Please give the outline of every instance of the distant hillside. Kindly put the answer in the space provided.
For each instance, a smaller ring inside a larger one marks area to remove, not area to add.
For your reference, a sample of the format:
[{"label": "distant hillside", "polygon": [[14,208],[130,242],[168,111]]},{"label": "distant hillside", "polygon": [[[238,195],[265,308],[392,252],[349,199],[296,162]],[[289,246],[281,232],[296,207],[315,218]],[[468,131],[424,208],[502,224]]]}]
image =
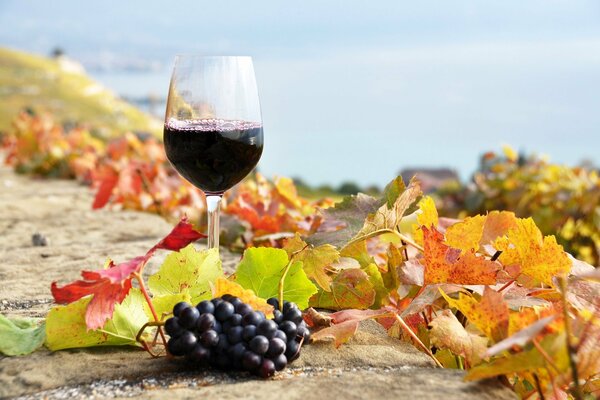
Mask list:
[{"label": "distant hillside", "polygon": [[65,122],[81,122],[89,125],[107,136],[128,130],[148,132],[159,135],[161,127],[160,122],[119,98],[86,75],[80,65],[65,58],[52,59],[7,49],[0,47],[0,132],[6,130],[19,110],[29,107],[39,112],[50,111],[57,118]]}]

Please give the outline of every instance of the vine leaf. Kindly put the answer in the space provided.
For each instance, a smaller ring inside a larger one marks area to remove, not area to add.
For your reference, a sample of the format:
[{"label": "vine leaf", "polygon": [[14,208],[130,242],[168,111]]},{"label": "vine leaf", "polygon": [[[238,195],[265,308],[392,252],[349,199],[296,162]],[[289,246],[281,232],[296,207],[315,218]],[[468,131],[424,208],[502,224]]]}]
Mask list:
[{"label": "vine leaf", "polygon": [[107,319],[111,318],[116,305],[123,301],[132,287],[131,282],[135,274],[140,272],[157,249],[177,250],[200,238],[206,236],[192,228],[186,218],[182,218],[172,231],[154,246],[143,256],[139,256],[125,262],[115,265],[113,261],[109,260],[104,269],[92,271],[83,270],[81,274],[84,280],[77,280],[60,288],[55,281],[51,283],[51,292],[56,302],[60,304],[69,304],[91,294],[91,299],[86,308],[85,317],[88,329],[96,329],[101,328]]},{"label": "vine leaf", "polygon": [[532,218],[517,219],[515,227],[509,229],[507,235],[499,238],[495,242],[493,247],[502,252],[498,260],[505,265],[519,264],[521,274],[532,278],[554,288],[554,277],[567,274],[571,270],[572,262],[552,235],[544,237]]},{"label": "vine leaf", "polygon": [[265,299],[259,297],[250,289],[245,289],[237,283],[222,277],[216,279],[213,290],[213,296],[214,298],[229,294],[237,297],[245,303],[251,306],[254,310],[263,312],[267,318],[273,318],[273,306],[267,303]]},{"label": "vine leaf", "polygon": [[[244,288],[253,290],[256,295],[264,299],[278,296],[279,288],[279,282],[285,269],[289,262],[288,256],[285,250],[272,248],[249,248],[244,253],[242,260],[237,268],[235,281]],[[309,279],[303,269],[301,261],[293,261],[290,267],[283,285],[283,298],[288,301],[295,302],[301,310],[308,307],[308,299],[319,290]]]},{"label": "vine leaf", "polygon": [[45,324],[33,319],[17,318],[10,318],[0,315],[0,353],[9,356],[15,356],[28,354],[34,351],[43,345],[45,338]]},{"label": "vine leaf", "polygon": [[321,291],[310,299],[310,305],[313,307],[337,310],[350,308],[355,309],[367,309],[375,303],[376,293],[374,286],[366,272],[360,269],[354,268],[343,270],[337,274],[331,285],[331,292]]},{"label": "vine leaf", "polygon": [[449,349],[453,354],[462,356],[470,365],[474,365],[480,362],[486,352],[488,339],[469,332],[462,326],[451,310],[445,309],[434,318],[431,322],[430,341],[432,345],[442,349]]},{"label": "vine leaf", "polygon": [[464,284],[469,285],[473,284],[494,285],[497,280],[497,273],[500,268],[499,264],[493,262],[475,254],[471,249],[462,255],[460,250],[451,247],[444,243],[444,236],[434,227],[428,228],[422,225],[421,229],[423,234],[424,244],[424,254],[423,258],[424,272],[424,284],[445,283]]},{"label": "vine leaf", "polygon": [[116,305],[112,318],[105,323],[102,329],[88,330],[85,318],[85,311],[91,299],[89,297],[83,298],[64,306],[57,306],[51,309],[46,318],[46,346],[53,351],[70,348],[116,345],[137,345],[136,336],[141,327],[149,320],[144,310],[145,299],[139,290],[134,288],[129,293],[122,303]]},{"label": "vine leaf", "polygon": [[413,224],[413,237],[416,243],[423,245],[423,232],[421,228],[424,226],[427,228],[433,227],[437,227],[439,223],[439,219],[438,212],[433,199],[429,196],[424,196],[418,204],[418,208],[421,212],[417,214],[417,224]]},{"label": "vine leaf", "polygon": [[[390,312],[384,309],[378,310],[363,310],[349,309],[334,313],[329,316],[332,322],[331,326],[326,327],[312,334],[312,341],[333,341],[336,348],[347,342],[354,336],[358,329],[360,321],[382,317],[389,315]],[[316,325],[309,325],[313,327]]]},{"label": "vine leaf", "polygon": [[155,296],[175,295],[183,293],[189,293],[190,301],[195,304],[202,300],[212,299],[211,283],[215,283],[216,279],[223,276],[221,261],[219,257],[218,249],[214,249],[198,251],[191,244],[177,252],[174,252],[168,255],[158,271],[148,279],[148,286]]},{"label": "vine leaf", "polygon": [[297,252],[294,258],[295,261],[301,261],[303,264],[303,268],[307,276],[312,279],[325,291],[331,291],[330,287],[332,279],[329,273],[333,269],[332,264],[336,263],[340,259],[340,254],[334,246],[327,244],[321,245],[317,247],[307,247],[307,243],[302,240],[298,233],[292,238],[288,239],[285,244],[284,249],[290,258],[293,253]]}]

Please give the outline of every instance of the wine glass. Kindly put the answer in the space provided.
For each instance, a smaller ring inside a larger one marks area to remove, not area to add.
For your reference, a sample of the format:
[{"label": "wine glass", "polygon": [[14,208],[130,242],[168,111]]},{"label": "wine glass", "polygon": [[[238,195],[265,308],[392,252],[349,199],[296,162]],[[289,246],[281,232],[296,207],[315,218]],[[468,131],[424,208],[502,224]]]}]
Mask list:
[{"label": "wine glass", "polygon": [[257,164],[261,156],[263,147],[263,131],[258,92],[251,58],[242,56],[214,56],[180,55],[176,59],[171,79],[165,116],[164,135],[164,144],[167,157],[179,174],[206,194],[208,221],[208,248],[219,248],[219,216],[221,200],[224,192],[231,188],[249,174]]}]

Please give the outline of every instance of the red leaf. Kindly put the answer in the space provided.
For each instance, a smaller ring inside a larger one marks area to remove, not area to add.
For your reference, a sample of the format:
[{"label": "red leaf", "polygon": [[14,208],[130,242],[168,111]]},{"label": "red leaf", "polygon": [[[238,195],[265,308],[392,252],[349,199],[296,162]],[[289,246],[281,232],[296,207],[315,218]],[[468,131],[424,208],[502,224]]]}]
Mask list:
[{"label": "red leaf", "polygon": [[117,172],[113,169],[107,166],[103,166],[99,173],[101,183],[96,194],[92,207],[94,209],[99,209],[103,207],[107,204],[111,197],[114,189],[118,182],[119,176]]},{"label": "red leaf", "polygon": [[88,305],[85,318],[88,329],[97,329],[102,327],[107,319],[111,318],[113,313],[115,304],[123,301],[131,288],[131,274],[142,266],[148,258],[144,257],[137,257],[129,261],[115,266],[111,261],[110,268],[96,271],[82,271],[82,276],[85,280],[78,280],[59,288],[55,282],[52,283],[51,288],[52,295],[57,303],[70,303],[88,295],[93,295],[92,299]]},{"label": "red leaf", "polygon": [[81,274],[84,280],[78,280],[59,288],[54,281],[51,286],[51,291],[56,303],[70,303],[88,295],[93,296],[86,310],[86,324],[89,329],[97,329],[102,327],[107,319],[112,317],[115,304],[123,301],[131,287],[132,274],[139,272],[157,249],[163,249],[177,251],[205,235],[193,229],[191,225],[184,216],[171,232],[153,247],[143,256],[139,256],[120,264],[116,265],[111,261],[108,268],[94,271],[82,271]]},{"label": "red leaf", "polygon": [[362,310],[350,309],[337,312],[330,315],[333,325],[324,328],[316,332],[312,336],[312,341],[333,340],[336,347],[337,347],[351,339],[356,332],[358,328],[360,321],[379,318],[390,314],[390,311],[385,309],[375,310]]},{"label": "red leaf", "polygon": [[149,253],[157,249],[163,249],[177,251],[191,243],[201,238],[205,238],[207,236],[197,231],[193,227],[191,223],[188,222],[187,217],[184,216],[171,232],[149,251]]}]

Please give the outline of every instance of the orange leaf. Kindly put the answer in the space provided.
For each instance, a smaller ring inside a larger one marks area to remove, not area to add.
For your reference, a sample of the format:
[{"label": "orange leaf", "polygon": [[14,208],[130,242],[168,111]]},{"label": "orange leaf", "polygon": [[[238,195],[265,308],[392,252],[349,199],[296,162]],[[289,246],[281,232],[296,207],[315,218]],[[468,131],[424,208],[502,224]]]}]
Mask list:
[{"label": "orange leaf", "polygon": [[213,291],[213,297],[219,297],[228,294],[238,297],[245,303],[251,306],[254,310],[264,312],[268,319],[273,317],[273,307],[266,302],[266,300],[259,297],[250,289],[245,289],[237,283],[220,277],[215,281],[215,285]]},{"label": "orange leaf", "polygon": [[496,283],[496,275],[499,268],[498,264],[478,256],[472,251],[461,254],[460,250],[450,247],[443,242],[444,236],[434,228],[429,229],[424,226],[421,227],[424,237],[424,284],[439,283],[470,284],[479,284],[492,285]]},{"label": "orange leaf", "polygon": [[450,306],[456,308],[467,317],[468,321],[474,325],[489,338],[497,342],[507,337],[509,325],[509,311],[508,306],[504,301],[502,293],[497,292],[487,286],[479,302],[470,295],[459,293],[459,298],[456,300],[449,297],[441,290],[439,290]]}]

